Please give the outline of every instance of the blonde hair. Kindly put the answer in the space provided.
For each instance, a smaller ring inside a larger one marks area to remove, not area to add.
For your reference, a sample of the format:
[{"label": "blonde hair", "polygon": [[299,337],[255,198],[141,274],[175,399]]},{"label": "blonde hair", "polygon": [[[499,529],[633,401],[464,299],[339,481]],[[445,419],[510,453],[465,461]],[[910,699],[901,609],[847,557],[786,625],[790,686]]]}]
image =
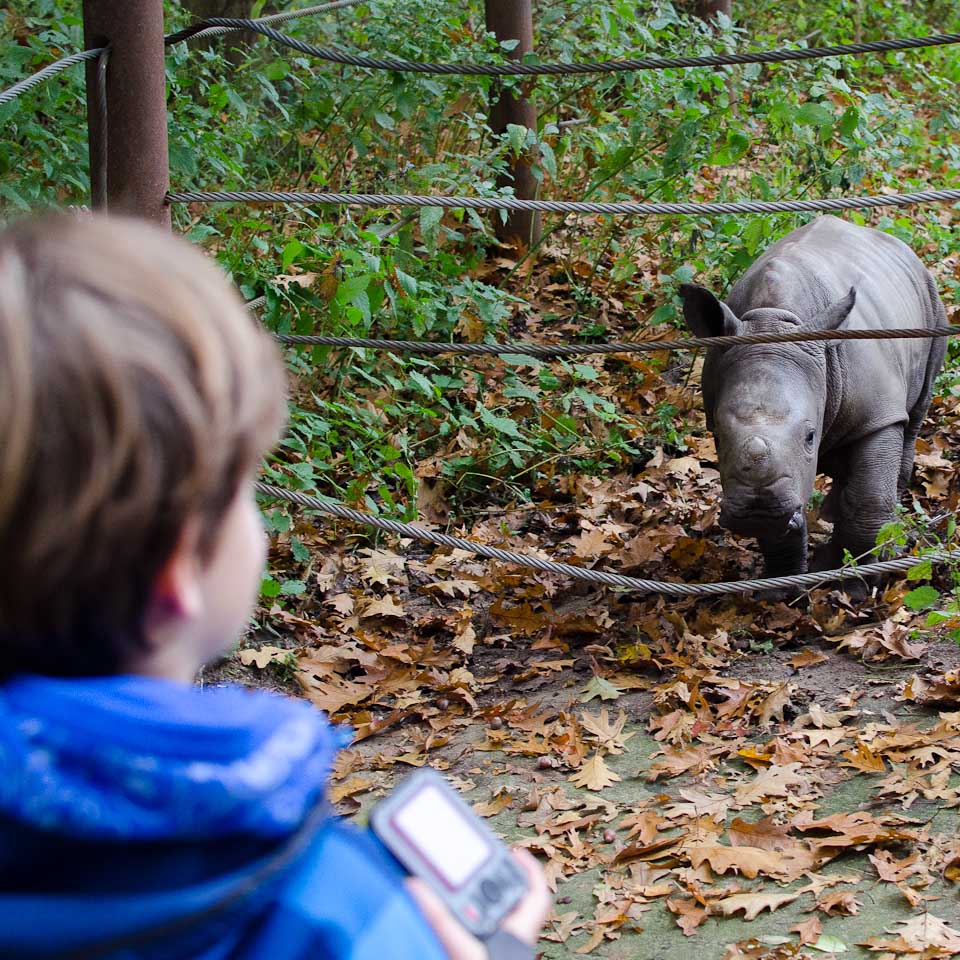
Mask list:
[{"label": "blonde hair", "polygon": [[199,519],[201,552],[210,555],[223,516],[246,477],[276,439],[285,415],[284,372],[277,347],[253,320],[226,279],[199,251],[155,228],[132,220],[58,216],[19,223],[0,233],[0,558],[0,670],[74,675],[118,672],[143,641],[142,620],[152,585],[189,519]]}]

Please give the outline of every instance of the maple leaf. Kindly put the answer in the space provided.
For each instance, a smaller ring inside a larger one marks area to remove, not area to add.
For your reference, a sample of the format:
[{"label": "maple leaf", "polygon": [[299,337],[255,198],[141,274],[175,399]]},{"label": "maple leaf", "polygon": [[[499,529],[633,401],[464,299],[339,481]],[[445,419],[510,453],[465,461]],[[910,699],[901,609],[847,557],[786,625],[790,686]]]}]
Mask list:
[{"label": "maple leaf", "polygon": [[403,556],[380,550],[367,548],[359,552],[366,555],[368,559],[362,562],[361,578],[371,585],[378,584],[388,587],[391,581],[404,582],[406,578],[403,574],[405,560]]},{"label": "maple leaf", "polygon": [[260,669],[264,669],[271,663],[285,663],[292,655],[292,650],[266,645],[257,649],[251,648],[241,650],[238,655],[241,663],[247,666],[255,666]]},{"label": "maple leaf", "polygon": [[388,594],[384,597],[379,599],[373,600],[364,608],[360,615],[361,619],[367,619],[377,617],[405,618],[406,614],[403,605],[396,600],[393,596]]},{"label": "maple leaf", "polygon": [[353,613],[355,605],[354,599],[349,593],[342,593],[324,600],[324,604],[332,607],[339,613],[345,616],[348,616]]},{"label": "maple leaf", "polygon": [[886,764],[883,757],[873,753],[862,741],[858,740],[855,750],[843,753],[848,762],[842,765],[857,769],[865,773],[882,773],[886,771]]},{"label": "maple leaf", "polygon": [[[616,754],[622,753],[627,742],[634,736],[636,732],[623,733],[627,718],[625,711],[621,710],[615,722],[611,723],[606,708],[601,708],[599,713],[596,717],[585,711],[581,715],[581,725],[587,733],[595,737],[601,747],[609,753]],[[561,661],[567,665],[574,661]]]},{"label": "maple leaf", "polygon": [[618,825],[619,830],[628,830],[628,839],[637,836],[641,844],[647,844],[653,841],[658,835],[661,826],[669,826],[665,820],[653,811],[643,811],[639,813],[628,815]]},{"label": "maple leaf", "polygon": [[584,787],[590,790],[597,791],[605,788],[622,779],[605,764],[602,754],[598,751],[579,768],[569,779],[578,787]]},{"label": "maple leaf", "polygon": [[439,581],[424,585],[421,589],[442,593],[451,598],[459,596],[467,596],[481,589],[479,584],[475,580],[452,579],[451,580]]},{"label": "maple leaf", "polygon": [[604,678],[594,675],[584,689],[581,695],[580,702],[586,703],[593,699],[598,697],[602,700],[613,700],[619,698],[624,692]]},{"label": "maple leaf", "polygon": [[799,763],[792,763],[785,766],[774,766],[760,771],[754,780],[742,785],[736,792],[737,803],[742,806],[760,802],[770,797],[780,797],[789,795],[796,787],[806,783],[806,778],[798,772],[801,766]]},{"label": "maple leaf", "polygon": [[709,905],[710,914],[720,913],[724,916],[730,917],[739,911],[743,911],[745,921],[753,921],[763,910],[775,911],[781,907],[792,902],[798,898],[798,894],[778,894],[744,893],[734,895],[713,901]]}]

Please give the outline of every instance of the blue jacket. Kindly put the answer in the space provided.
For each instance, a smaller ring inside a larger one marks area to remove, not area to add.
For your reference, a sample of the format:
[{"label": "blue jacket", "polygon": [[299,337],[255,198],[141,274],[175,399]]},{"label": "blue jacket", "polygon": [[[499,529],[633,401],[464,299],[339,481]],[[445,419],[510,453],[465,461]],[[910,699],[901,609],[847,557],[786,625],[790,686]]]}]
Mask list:
[{"label": "blue jacket", "polygon": [[20,676],[0,687],[0,957],[6,959],[91,957],[132,960],[443,960],[444,952],[404,890],[402,871],[371,835],[348,826],[327,811],[323,788],[341,738],[311,706],[291,699],[229,687],[203,690],[141,677],[61,679]]}]

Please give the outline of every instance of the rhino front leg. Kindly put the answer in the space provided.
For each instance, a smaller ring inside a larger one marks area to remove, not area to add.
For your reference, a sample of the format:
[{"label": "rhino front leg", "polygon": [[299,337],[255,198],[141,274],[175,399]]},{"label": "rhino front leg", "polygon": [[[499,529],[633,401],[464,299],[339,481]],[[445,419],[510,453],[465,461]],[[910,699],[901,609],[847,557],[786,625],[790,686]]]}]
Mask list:
[{"label": "rhino front leg", "polygon": [[849,451],[845,482],[836,506],[837,515],[828,553],[832,561],[838,566],[845,550],[855,557],[869,562],[868,554],[873,550],[879,532],[883,525],[895,518],[904,436],[903,424],[896,424],[875,432],[852,445]]}]

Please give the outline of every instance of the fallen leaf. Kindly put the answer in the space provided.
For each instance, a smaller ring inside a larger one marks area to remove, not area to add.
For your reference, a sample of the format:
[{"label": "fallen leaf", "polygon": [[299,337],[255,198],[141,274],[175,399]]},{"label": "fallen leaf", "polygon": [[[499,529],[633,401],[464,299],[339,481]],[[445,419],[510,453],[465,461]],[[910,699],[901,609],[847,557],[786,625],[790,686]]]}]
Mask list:
[{"label": "fallen leaf", "polygon": [[599,791],[622,779],[605,764],[602,754],[598,751],[589,759],[569,778],[576,786],[583,787],[593,791]]},{"label": "fallen leaf", "polygon": [[591,679],[581,694],[580,701],[585,703],[595,698],[599,698],[602,700],[613,700],[618,698],[623,694],[622,690],[603,678],[595,675]]},{"label": "fallen leaf", "polygon": [[810,649],[806,649],[792,657],[789,662],[791,667],[797,670],[828,661],[829,657],[820,651]]},{"label": "fallen leaf", "polygon": [[807,919],[790,928],[790,932],[796,932],[799,936],[799,941],[800,945],[813,944],[820,938],[822,931],[822,924],[820,920],[817,916],[812,916]]},{"label": "fallen leaf", "polygon": [[792,902],[798,898],[798,894],[743,893],[734,895],[718,900],[712,901],[709,905],[709,913],[714,914],[719,913],[728,918],[738,912],[743,911],[745,921],[753,921],[763,910],[775,911],[781,907]]},{"label": "fallen leaf", "polygon": [[282,664],[288,661],[293,654],[292,650],[271,646],[263,646],[257,649],[247,648],[239,651],[239,658],[241,663],[247,666],[255,666],[260,669],[264,669],[271,663],[277,663]]}]

